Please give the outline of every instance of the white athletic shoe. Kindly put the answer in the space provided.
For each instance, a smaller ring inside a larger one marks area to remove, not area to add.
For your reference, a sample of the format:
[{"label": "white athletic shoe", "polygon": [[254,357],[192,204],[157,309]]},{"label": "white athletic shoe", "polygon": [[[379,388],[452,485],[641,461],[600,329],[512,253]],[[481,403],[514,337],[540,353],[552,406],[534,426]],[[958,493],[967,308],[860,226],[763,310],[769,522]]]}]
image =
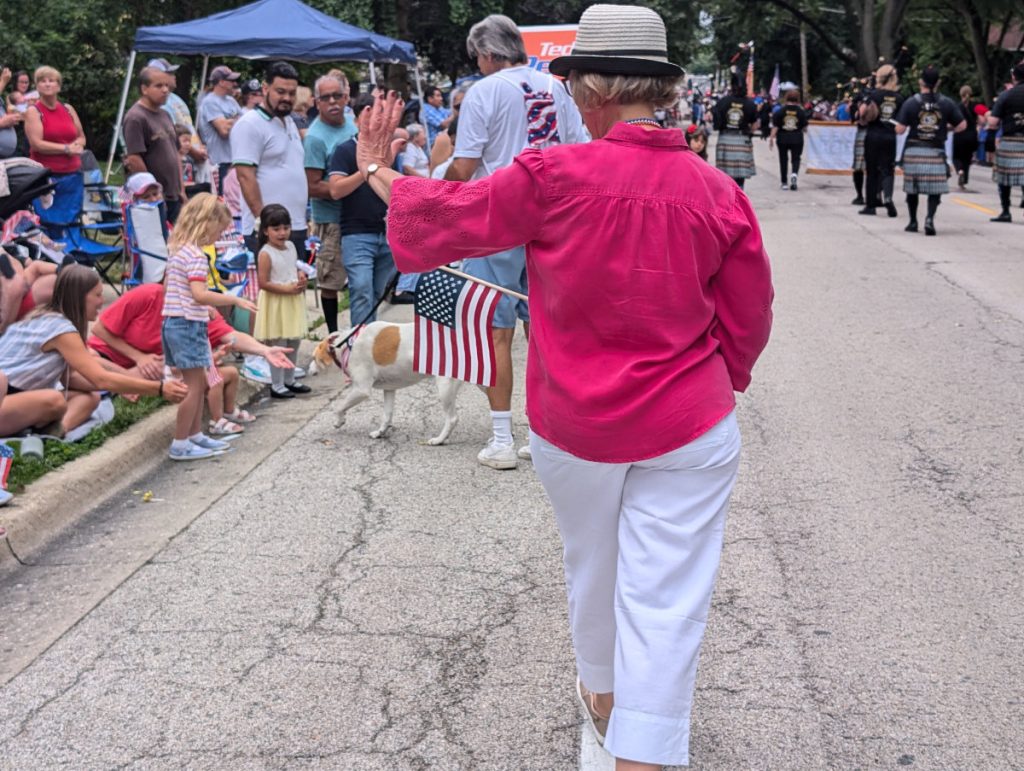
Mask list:
[{"label": "white athletic shoe", "polygon": [[479,464],[501,470],[514,469],[518,466],[517,454],[513,444],[500,444],[492,437],[488,444],[481,450],[477,457]]},{"label": "white athletic shoe", "polygon": [[532,462],[532,454],[531,449],[529,444],[525,444],[518,449],[517,453],[517,457],[520,459],[530,461]]},{"label": "white athletic shoe", "polygon": [[798,178],[796,173],[791,173],[790,178],[790,190],[797,191],[797,180]]},{"label": "white athletic shoe", "polygon": [[263,384],[271,384],[272,382],[269,364],[263,357],[252,355],[246,355],[245,363],[241,370],[242,376],[251,381]]},{"label": "white athletic shoe", "polygon": [[200,446],[189,441],[184,448],[178,449],[171,447],[168,454],[170,459],[176,461],[188,461],[209,458],[215,455],[214,451]]},{"label": "white athletic shoe", "polygon": [[790,186],[785,183],[782,183],[779,190],[788,191]]},{"label": "white athletic shoe", "polygon": [[302,378],[306,377],[307,373],[305,369],[299,366],[295,366],[293,370],[293,374],[294,378]]}]

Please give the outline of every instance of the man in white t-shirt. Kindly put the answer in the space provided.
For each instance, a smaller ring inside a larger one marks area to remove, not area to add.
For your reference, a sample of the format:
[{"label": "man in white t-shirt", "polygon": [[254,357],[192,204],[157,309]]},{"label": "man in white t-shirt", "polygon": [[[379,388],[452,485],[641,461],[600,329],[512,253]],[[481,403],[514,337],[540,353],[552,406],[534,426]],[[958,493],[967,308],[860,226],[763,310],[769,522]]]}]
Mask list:
[{"label": "man in white t-shirt", "polygon": [[[472,27],[467,38],[467,50],[485,77],[471,86],[461,105],[453,159],[444,178],[459,181],[484,178],[507,166],[525,149],[588,141],[579,111],[559,79],[529,67],[522,37],[514,22],[504,15],[490,15]],[[525,333],[529,335],[529,315],[526,303],[503,296],[494,315],[493,330],[496,364],[496,385],[486,390],[491,410],[493,437],[477,457],[480,464],[498,469],[516,468],[518,458],[529,458],[528,445],[516,452],[511,431],[511,400],[513,381],[511,350],[517,317],[523,321]],[[525,247],[520,247],[463,263],[465,273],[526,295]]]},{"label": "man in white t-shirt", "polygon": [[242,217],[242,231],[248,242],[255,243],[255,222],[264,206],[271,203],[283,205],[291,215],[291,238],[301,259],[304,255],[307,232],[306,208],[308,200],[308,187],[305,173],[303,143],[297,127],[291,116],[298,86],[298,75],[293,66],[285,62],[277,62],[269,66],[264,83],[264,103],[244,114],[231,131],[232,163],[236,171],[243,198]]}]

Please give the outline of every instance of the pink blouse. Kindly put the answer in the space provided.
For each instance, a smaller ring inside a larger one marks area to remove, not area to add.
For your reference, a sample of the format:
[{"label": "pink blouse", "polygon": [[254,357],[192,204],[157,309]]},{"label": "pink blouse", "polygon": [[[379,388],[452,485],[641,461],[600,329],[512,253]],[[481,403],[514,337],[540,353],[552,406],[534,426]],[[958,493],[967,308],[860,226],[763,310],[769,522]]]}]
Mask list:
[{"label": "pink blouse", "polygon": [[733,181],[688,150],[681,130],[649,130],[619,122],[601,141],[523,152],[512,165],[481,181],[461,183],[406,177],[394,181],[388,219],[388,236],[397,267],[403,272],[424,272],[458,258],[475,258],[526,244],[531,322],[527,371],[527,409],[532,431],[558,447],[585,460],[616,463],[644,460],[675,450],[703,434],[735,408],[734,393],[748,387],[753,365],[769,339],[773,293],[768,259],[750,202]]}]

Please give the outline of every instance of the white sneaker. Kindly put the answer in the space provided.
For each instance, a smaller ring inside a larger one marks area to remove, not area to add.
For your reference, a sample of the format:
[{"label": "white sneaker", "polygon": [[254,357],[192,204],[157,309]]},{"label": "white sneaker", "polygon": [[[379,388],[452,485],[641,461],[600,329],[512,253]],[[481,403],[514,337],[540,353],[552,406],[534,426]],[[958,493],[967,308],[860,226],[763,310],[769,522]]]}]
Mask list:
[{"label": "white sneaker", "polygon": [[246,355],[245,363],[241,370],[241,374],[249,380],[263,384],[271,384],[272,381],[268,362],[262,357],[251,355]]},{"label": "white sneaker", "polygon": [[797,182],[798,178],[796,173],[791,173],[790,178],[790,190],[797,191]]},{"label": "white sneaker", "polygon": [[518,449],[517,453],[517,457],[520,459],[530,461],[532,462],[532,453],[529,444],[525,444]]},{"label": "white sneaker", "polygon": [[214,456],[215,453],[211,450],[202,447],[189,441],[185,447],[181,449],[177,449],[172,446],[169,451],[169,459],[176,461],[188,461],[208,458]]},{"label": "white sneaker", "polygon": [[782,183],[780,189],[780,190],[787,191],[790,189],[788,185],[786,183]]},{"label": "white sneaker", "polygon": [[294,378],[302,378],[306,377],[307,373],[305,369],[299,366],[295,366],[293,370],[293,374]]},{"label": "white sneaker", "polygon": [[498,444],[493,437],[480,452],[477,457],[479,463],[490,468],[502,470],[515,469],[518,464],[518,458],[513,444]]},{"label": "white sneaker", "polygon": [[234,448],[226,441],[212,438],[202,434],[198,439],[189,439],[193,444],[205,449],[215,452],[224,452]]}]

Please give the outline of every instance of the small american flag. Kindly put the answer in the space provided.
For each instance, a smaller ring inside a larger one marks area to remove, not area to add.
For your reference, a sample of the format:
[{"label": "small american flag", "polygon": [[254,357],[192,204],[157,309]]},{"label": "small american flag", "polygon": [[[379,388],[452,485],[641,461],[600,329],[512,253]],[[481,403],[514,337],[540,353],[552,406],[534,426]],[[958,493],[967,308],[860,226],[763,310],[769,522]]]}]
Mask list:
[{"label": "small american flag", "polygon": [[421,373],[453,378],[488,387],[495,385],[496,373],[491,324],[501,293],[476,282],[440,271],[434,271],[421,276],[416,287],[414,353],[413,370]]},{"label": "small american flag", "polygon": [[12,466],[15,454],[13,449],[8,445],[4,443],[0,443],[0,489],[6,489],[7,479]]}]

